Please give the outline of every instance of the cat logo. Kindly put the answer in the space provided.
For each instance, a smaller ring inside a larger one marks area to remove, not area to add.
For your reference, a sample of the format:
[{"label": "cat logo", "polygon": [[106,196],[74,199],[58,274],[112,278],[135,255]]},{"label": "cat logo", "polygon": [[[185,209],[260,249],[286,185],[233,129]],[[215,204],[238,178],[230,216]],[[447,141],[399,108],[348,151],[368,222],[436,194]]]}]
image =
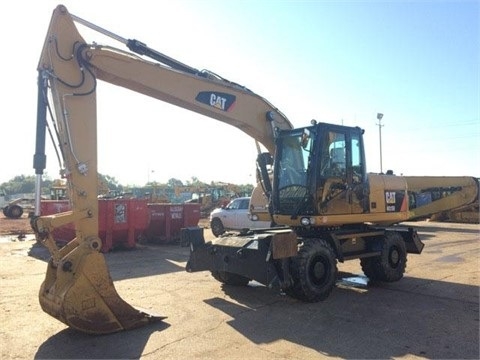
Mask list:
[{"label": "cat logo", "polygon": [[210,105],[218,108],[222,110],[225,110],[226,98],[219,96],[215,95],[217,94],[212,93],[210,96]]},{"label": "cat logo", "polygon": [[386,191],[385,193],[386,203],[389,204],[395,204],[396,202],[396,193],[392,191]]},{"label": "cat logo", "polygon": [[228,112],[232,110],[234,105],[236,101],[236,96],[226,93],[217,92],[203,91],[204,92],[199,92],[197,96],[196,95],[196,100],[202,103],[223,111]]}]

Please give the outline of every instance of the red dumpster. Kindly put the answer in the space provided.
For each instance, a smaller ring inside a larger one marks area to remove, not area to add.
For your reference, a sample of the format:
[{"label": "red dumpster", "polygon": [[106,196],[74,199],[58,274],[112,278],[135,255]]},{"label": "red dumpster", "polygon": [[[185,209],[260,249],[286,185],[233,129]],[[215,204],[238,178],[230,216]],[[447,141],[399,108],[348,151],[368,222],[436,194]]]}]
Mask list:
[{"label": "red dumpster", "polygon": [[113,247],[131,248],[135,248],[137,239],[143,234],[149,223],[150,219],[146,200],[140,199],[101,199],[99,202],[99,236],[102,240],[102,252],[109,252]]},{"label": "red dumpster", "polygon": [[149,242],[164,244],[180,241],[180,233],[182,228],[197,225],[200,218],[200,204],[192,203],[184,204],[153,203],[148,205],[150,213],[150,223],[147,228],[146,232],[146,236]]},{"label": "red dumpster", "polygon": [[[107,252],[116,247],[129,248],[135,247],[137,239],[143,235],[150,221],[150,218],[146,200],[132,199],[99,199],[99,236],[102,241],[102,252]],[[41,215],[50,215],[71,210],[69,202],[65,200],[47,200],[41,202]],[[75,237],[74,224],[69,224],[53,230],[53,235],[56,241],[60,243],[66,243]]]},{"label": "red dumpster", "polygon": [[200,205],[201,204],[195,203],[187,203],[189,204],[184,204],[184,218],[183,227],[188,227],[197,226],[201,216]]},{"label": "red dumpster", "polygon": [[163,203],[149,203],[148,207],[150,215],[150,222],[145,232],[148,241],[154,243],[164,243],[168,242],[166,234],[166,222],[167,204]]},{"label": "red dumpster", "polygon": [[170,242],[176,241],[180,239],[180,231],[183,226],[184,220],[184,204],[170,204],[167,206],[166,229],[166,235]]},{"label": "red dumpster", "polygon": [[[72,210],[70,204],[68,200],[41,200],[40,213],[42,215],[51,215],[64,212]],[[75,237],[75,232],[73,224],[69,224],[55,229],[52,234],[55,240],[60,244],[64,244],[70,241]]]}]

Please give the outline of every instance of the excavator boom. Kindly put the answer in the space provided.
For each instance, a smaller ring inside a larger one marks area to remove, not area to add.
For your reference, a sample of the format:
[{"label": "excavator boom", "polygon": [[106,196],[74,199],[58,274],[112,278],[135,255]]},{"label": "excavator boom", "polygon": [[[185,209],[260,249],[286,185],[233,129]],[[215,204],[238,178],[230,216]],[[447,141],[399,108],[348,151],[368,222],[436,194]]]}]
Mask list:
[{"label": "excavator boom", "polygon": [[[118,36],[113,36],[141,55],[149,56],[156,61],[148,61],[132,53],[110,47],[87,44],[75,26],[75,20],[103,32],[107,32],[71,14],[60,4],[53,13],[38,65],[38,85],[37,138],[34,166],[37,176],[37,201],[39,206],[41,177],[46,164],[45,147],[46,117],[52,101],[55,115],[54,127],[58,137],[63,164],[62,174],[66,179],[72,208],[71,212],[41,217],[38,211],[32,221],[32,226],[39,240],[50,250],[52,256],[39,297],[43,310],[71,327],[90,333],[105,333],[134,328],[163,318],[137,310],[122,300],[116,292],[109,274],[103,255],[99,253],[101,241],[98,237],[98,211],[96,95],[97,80],[103,80],[235,126],[251,136],[273,154],[274,150],[273,132],[275,128],[288,129],[293,127],[286,117],[267,101],[244,87],[226,80],[208,71],[198,71],[149,48],[138,40],[126,40]],[[51,235],[54,228],[74,222],[77,237],[60,249]]]}]

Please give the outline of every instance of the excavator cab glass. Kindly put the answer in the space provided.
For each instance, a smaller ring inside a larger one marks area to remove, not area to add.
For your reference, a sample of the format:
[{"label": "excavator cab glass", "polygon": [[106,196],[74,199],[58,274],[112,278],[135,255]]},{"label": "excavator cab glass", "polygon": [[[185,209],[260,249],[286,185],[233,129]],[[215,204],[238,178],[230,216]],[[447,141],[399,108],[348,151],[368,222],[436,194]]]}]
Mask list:
[{"label": "excavator cab glass", "polygon": [[301,140],[301,145],[303,149],[309,151],[309,145],[311,145],[311,141],[310,143],[311,138],[309,129],[305,128],[302,135]]},{"label": "excavator cab glass", "polygon": [[274,167],[275,175],[275,181],[272,199],[275,203],[276,213],[295,216],[302,214],[336,214],[363,211],[363,207],[357,206],[364,191],[366,177],[365,170],[365,161],[361,128],[351,127],[320,123],[303,129],[287,130],[279,133],[276,144],[277,148]]},{"label": "excavator cab glass", "polygon": [[332,131],[327,131],[324,136],[321,153],[321,164],[320,177],[332,177],[345,178],[346,174],[346,134],[344,133]]},{"label": "excavator cab glass", "polygon": [[309,165],[311,161],[313,147],[314,143],[311,134],[311,128],[293,130],[281,132],[277,140],[277,151],[275,159],[274,171],[275,173],[274,177],[276,181],[275,188],[275,200],[278,206],[277,209],[282,213],[287,213],[296,207],[291,204],[303,204],[308,194],[308,187]]}]

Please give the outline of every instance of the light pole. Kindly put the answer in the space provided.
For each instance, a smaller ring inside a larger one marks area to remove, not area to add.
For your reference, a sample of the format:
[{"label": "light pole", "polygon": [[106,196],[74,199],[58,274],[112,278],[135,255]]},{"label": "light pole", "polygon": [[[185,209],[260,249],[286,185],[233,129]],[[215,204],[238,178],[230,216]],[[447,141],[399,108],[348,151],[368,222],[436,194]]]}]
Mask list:
[{"label": "light pole", "polygon": [[381,113],[377,113],[378,124],[377,124],[379,127],[379,135],[380,153],[380,173],[383,173],[382,158],[382,145],[381,128],[385,125],[381,125],[381,121],[383,117],[383,114]]},{"label": "light pole", "polygon": [[147,173],[147,184],[151,183],[150,182],[150,174],[155,172],[155,170],[150,170],[150,168],[148,168]]}]

